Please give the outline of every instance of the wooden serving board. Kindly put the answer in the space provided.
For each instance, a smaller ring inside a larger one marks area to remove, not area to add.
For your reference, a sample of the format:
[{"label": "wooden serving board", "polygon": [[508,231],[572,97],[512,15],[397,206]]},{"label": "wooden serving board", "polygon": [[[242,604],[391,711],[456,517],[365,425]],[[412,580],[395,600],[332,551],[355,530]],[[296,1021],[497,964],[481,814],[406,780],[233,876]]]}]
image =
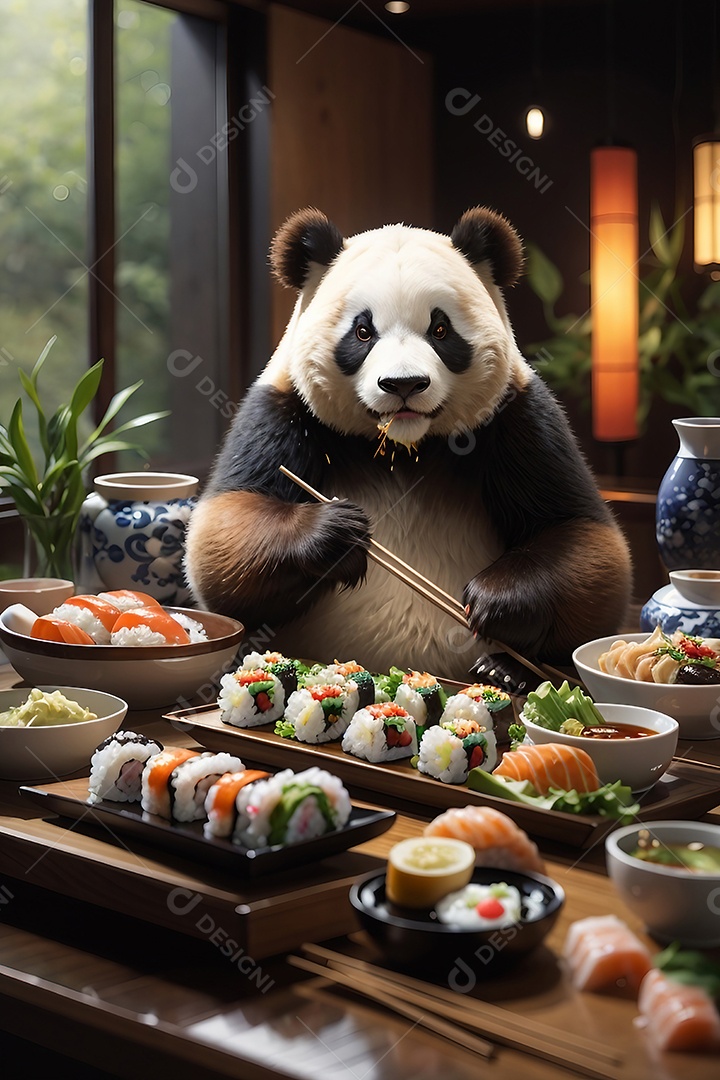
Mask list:
[{"label": "wooden serving board", "polygon": [[[346,754],[338,742],[312,745],[277,736],[270,728],[238,729],[221,722],[218,706],[210,704],[175,712],[164,716],[177,728],[187,732],[208,749],[238,754],[245,764],[300,770],[317,764],[338,776],[351,792],[376,795],[385,806],[402,809],[415,806],[420,813],[429,809],[441,810],[473,804],[492,806],[504,813],[530,834],[582,849],[593,845],[620,823],[599,816],[576,815],[534,807],[473,791],[462,785],[445,784],[419,773],[407,761],[373,764]],[[662,779],[637,799],[644,819],[697,818],[720,804],[720,770],[697,762],[676,760]]]},{"label": "wooden serving board", "polygon": [[[197,938],[210,940],[219,948],[234,944],[256,960],[299,947],[304,941],[320,941],[359,929],[349,898],[349,887],[358,876],[385,867],[383,860],[352,850],[250,880],[231,870],[162,850],[136,836],[127,836],[87,808],[87,777],[57,782],[39,789],[37,798],[13,796],[11,804],[19,804],[10,814],[0,813],[0,864],[7,875],[104,909],[111,934],[114,911]],[[51,811],[51,805],[76,804],[81,800],[88,813],[70,820]],[[378,812],[378,807],[366,806],[369,816]]]}]

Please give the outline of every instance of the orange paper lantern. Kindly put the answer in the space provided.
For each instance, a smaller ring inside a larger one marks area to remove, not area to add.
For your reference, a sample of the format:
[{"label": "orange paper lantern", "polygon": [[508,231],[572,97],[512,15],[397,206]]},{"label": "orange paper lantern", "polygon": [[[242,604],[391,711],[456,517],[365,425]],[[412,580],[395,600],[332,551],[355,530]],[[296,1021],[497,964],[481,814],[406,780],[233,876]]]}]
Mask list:
[{"label": "orange paper lantern", "polygon": [[638,338],[639,302],[637,268],[638,255],[637,160],[635,151],[629,148],[601,147],[591,151],[591,291],[592,313],[592,405],[594,438],[603,441],[624,441],[638,437],[637,416],[639,392]]},{"label": "orange paper lantern", "polygon": [[700,137],[694,141],[693,150],[694,196],[694,265],[698,272],[720,270],[720,135]]}]

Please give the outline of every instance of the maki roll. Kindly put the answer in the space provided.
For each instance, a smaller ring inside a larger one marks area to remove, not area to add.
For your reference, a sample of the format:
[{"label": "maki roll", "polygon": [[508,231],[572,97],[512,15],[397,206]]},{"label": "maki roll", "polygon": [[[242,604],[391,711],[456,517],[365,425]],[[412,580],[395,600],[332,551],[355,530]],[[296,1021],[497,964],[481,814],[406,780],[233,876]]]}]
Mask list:
[{"label": "maki roll", "polygon": [[414,718],[404,709],[395,703],[381,703],[369,705],[356,711],[343,737],[342,748],[345,752],[374,763],[397,760],[406,757],[414,756],[418,751],[416,724]]},{"label": "maki roll", "polygon": [[411,670],[403,676],[394,697],[395,703],[412,715],[419,727],[426,728],[439,723],[447,700],[446,694],[434,676],[428,673]]},{"label": "maki roll", "polygon": [[180,748],[169,748],[148,760],[142,776],[142,809],[147,812],[178,821],[202,820],[205,816],[205,800],[209,789],[216,780],[226,772],[236,772],[243,769],[243,763],[238,757],[225,753],[200,753]]},{"label": "maki roll", "polygon": [[314,744],[338,740],[343,736],[354,714],[358,710],[359,691],[354,681],[349,680],[340,686],[336,683],[312,685],[295,691],[290,697],[285,713],[285,718],[276,725],[275,733],[285,737],[293,737],[302,742]]},{"label": "maki roll", "polygon": [[52,616],[78,626],[87,633],[95,644],[106,645],[110,643],[112,630],[120,614],[119,609],[113,604],[90,595],[81,595],[68,598],[63,604],[53,610]]},{"label": "maki roll", "polygon": [[462,691],[448,698],[440,722],[444,724],[459,721],[467,721],[477,724],[480,728],[493,729],[493,719],[483,698],[473,696]]},{"label": "maki roll", "polygon": [[284,770],[268,780],[261,780],[242,790],[237,797],[238,822],[233,835],[234,841],[250,849],[292,844],[312,839],[343,828],[349,819],[351,808],[348,792],[338,778],[319,768],[314,767],[297,774],[290,770]]},{"label": "maki roll", "polygon": [[208,837],[218,837],[223,838],[231,836],[237,823],[237,797],[241,790],[255,782],[269,777],[269,773],[257,770],[243,770],[224,774],[209,788],[205,801],[205,813],[208,819],[204,826],[204,834]]},{"label": "maki roll", "polygon": [[107,738],[97,747],[91,759],[88,803],[94,803],[103,799],[122,802],[139,801],[141,796],[141,777],[145,764],[149,758],[162,752],[163,745],[133,731],[120,731]]},{"label": "maki roll", "polygon": [[494,732],[485,729],[474,720],[456,719],[431,727],[424,733],[420,745],[418,761],[418,770],[445,783],[462,784],[467,780],[469,770],[477,767],[490,772],[497,762],[496,742]]},{"label": "maki roll", "polygon": [[337,683],[342,686],[349,680],[356,684],[358,691],[358,708],[362,709],[375,702],[375,684],[371,674],[354,660],[346,662],[340,662],[336,660],[334,664],[325,666],[315,665],[303,679],[303,685],[307,686],[315,684],[328,684]]},{"label": "maki roll", "polygon": [[112,629],[110,644],[117,646],[138,646],[183,645],[190,644],[190,636],[175,618],[161,608],[145,607],[124,612],[117,617]]},{"label": "maki roll", "polygon": [[252,728],[278,720],[283,714],[287,700],[286,691],[281,678],[270,670],[261,667],[241,669],[232,674],[226,674],[221,678],[218,705],[221,711],[221,719],[223,723],[241,728]]}]

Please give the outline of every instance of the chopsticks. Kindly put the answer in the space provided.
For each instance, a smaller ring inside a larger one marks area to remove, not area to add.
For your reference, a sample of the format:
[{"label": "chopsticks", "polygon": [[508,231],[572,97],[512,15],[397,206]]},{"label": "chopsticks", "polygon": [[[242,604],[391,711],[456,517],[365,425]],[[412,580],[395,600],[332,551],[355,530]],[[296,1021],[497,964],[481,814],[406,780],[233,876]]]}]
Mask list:
[{"label": "chopsticks", "polygon": [[[456,1032],[452,1041],[468,1049],[472,1049],[464,1040],[467,1032],[486,1037],[498,1043],[565,1067],[596,1080],[607,1080],[616,1076],[615,1068],[622,1062],[622,1055],[600,1043],[547,1025],[528,1016],[519,1014],[476,998],[470,998],[450,990],[317,945],[304,944],[301,949],[313,960],[292,956],[289,963],[346,987],[412,1019],[447,1038],[447,1033],[428,1023],[431,1018],[440,1019],[442,1027],[463,1028],[463,1034]],[[473,1049],[489,1058],[489,1052]],[[484,1037],[481,1042],[491,1046]]]},{"label": "chopsticks", "polygon": [[[466,609],[462,603],[423,575],[373,538],[371,537],[367,554],[374,561],[435,605],[447,615],[468,629]],[[497,645],[520,663],[542,679],[557,678],[583,686],[581,681],[547,664],[539,665],[528,659],[507,644],[496,640]],[[329,503],[333,501],[281,464],[278,470],[321,503]]]}]

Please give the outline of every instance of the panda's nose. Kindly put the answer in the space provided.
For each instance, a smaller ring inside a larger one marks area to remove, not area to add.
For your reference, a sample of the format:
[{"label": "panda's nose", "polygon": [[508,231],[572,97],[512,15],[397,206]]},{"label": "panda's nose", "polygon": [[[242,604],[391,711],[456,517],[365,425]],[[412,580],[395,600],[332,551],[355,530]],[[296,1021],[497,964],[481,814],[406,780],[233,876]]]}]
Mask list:
[{"label": "panda's nose", "polygon": [[377,379],[379,388],[385,392],[398,395],[405,401],[413,394],[422,392],[430,386],[431,381],[429,377],[425,376],[411,376],[397,378],[389,377]]}]

